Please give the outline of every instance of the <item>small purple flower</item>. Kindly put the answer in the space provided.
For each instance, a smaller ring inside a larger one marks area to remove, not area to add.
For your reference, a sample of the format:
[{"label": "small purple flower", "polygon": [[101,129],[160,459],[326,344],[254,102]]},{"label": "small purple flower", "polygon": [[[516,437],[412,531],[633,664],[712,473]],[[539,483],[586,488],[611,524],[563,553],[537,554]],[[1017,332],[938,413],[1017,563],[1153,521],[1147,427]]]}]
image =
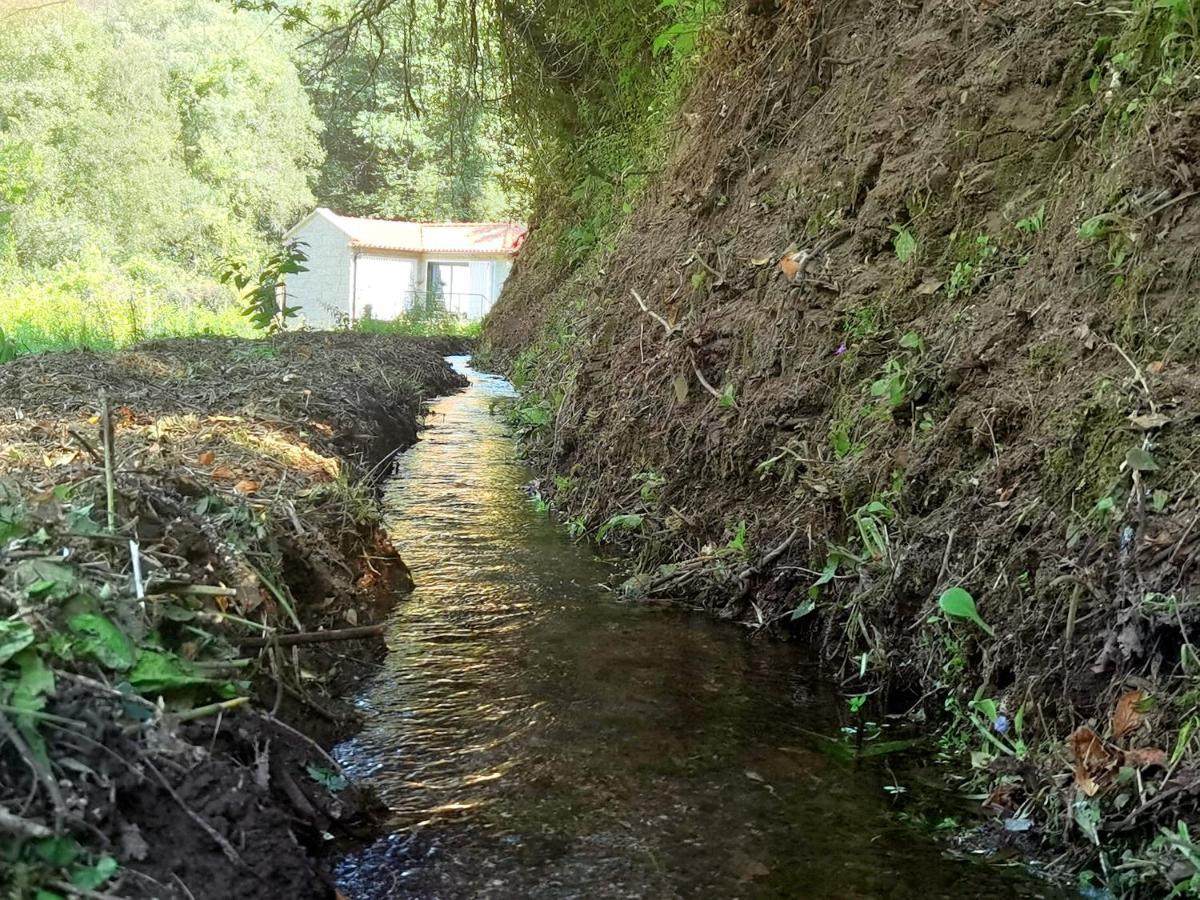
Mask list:
[{"label": "small purple flower", "polygon": [[993,726],[995,731],[1001,734],[1006,734],[1009,729],[1009,719],[1004,715],[998,715],[994,721]]},{"label": "small purple flower", "polygon": [[840,356],[847,352],[847,344],[845,340],[843,340],[835,352],[835,355]]}]

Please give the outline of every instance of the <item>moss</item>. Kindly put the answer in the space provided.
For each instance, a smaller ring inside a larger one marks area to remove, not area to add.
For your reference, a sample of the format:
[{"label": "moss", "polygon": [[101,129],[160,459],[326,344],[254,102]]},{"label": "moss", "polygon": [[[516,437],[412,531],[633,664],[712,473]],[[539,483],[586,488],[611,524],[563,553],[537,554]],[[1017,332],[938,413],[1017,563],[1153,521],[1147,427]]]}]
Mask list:
[{"label": "moss", "polygon": [[1089,500],[1097,499],[1119,476],[1119,470],[1129,446],[1126,436],[1126,404],[1111,382],[1104,380],[1099,383],[1092,396],[1050,425],[1049,449],[1044,456],[1043,480],[1047,494],[1053,501],[1068,500],[1080,492]]},{"label": "moss", "polygon": [[1073,359],[1077,343],[1065,337],[1057,337],[1030,345],[1024,366],[1025,374],[1043,384],[1049,384],[1067,369],[1068,364]]}]

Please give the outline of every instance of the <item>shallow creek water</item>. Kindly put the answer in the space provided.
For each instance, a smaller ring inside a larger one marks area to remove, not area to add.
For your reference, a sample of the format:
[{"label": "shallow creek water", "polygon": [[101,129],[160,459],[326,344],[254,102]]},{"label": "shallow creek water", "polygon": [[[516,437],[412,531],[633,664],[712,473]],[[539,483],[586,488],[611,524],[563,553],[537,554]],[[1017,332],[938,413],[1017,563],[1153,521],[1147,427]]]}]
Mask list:
[{"label": "shallow creek water", "polygon": [[374,784],[392,812],[389,835],[337,863],[340,890],[352,900],[380,898],[506,898],[971,897],[1046,896],[1046,889],[1016,872],[949,857],[935,840],[899,820],[894,778],[885,762],[854,765],[822,752],[820,735],[837,736],[846,704],[819,679],[810,654],[689,612],[618,602],[599,585],[615,571],[536,512],[520,489],[528,478],[493,402],[512,395],[507,382],[468,370],[465,359],[454,359],[472,387],[435,404],[424,439],[403,457],[387,495],[391,529],[418,586],[395,610],[387,640],[391,654],[360,702],[366,714],[365,731],[336,750],[349,772]]}]

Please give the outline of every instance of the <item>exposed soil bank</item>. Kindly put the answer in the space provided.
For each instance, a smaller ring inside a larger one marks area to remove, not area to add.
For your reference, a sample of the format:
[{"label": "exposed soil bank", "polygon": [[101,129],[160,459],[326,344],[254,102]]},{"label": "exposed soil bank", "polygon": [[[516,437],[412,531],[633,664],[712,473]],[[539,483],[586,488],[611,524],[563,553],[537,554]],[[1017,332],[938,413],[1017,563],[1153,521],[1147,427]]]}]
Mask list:
[{"label": "exposed soil bank", "polygon": [[[327,833],[344,833],[370,813],[370,799],[345,788],[320,749],[355,726],[355,714],[340,698],[383,648],[378,637],[293,645],[288,634],[364,628],[382,620],[397,594],[412,586],[406,568],[380,530],[373,487],[393,454],[414,443],[423,400],[464,385],[441,355],[466,350],[465,342],[344,334],[295,334],[264,341],[208,339],[157,342],[118,354],[67,353],[25,358],[0,368],[0,782],[0,888],[11,897],[96,887],[124,897],[331,897],[334,891],[318,857]],[[113,407],[115,532],[108,532],[101,391]]]},{"label": "exposed soil bank", "polygon": [[[1200,381],[1197,377],[1200,106],[1193,31],[1183,37],[1166,6],[1115,10],[1018,0],[995,4],[750,4],[764,16],[735,11],[677,121],[677,146],[622,233],[573,269],[561,235],[535,229],[485,330],[486,351],[527,391],[521,417],[547,478],[542,490],[574,524],[628,540],[642,552],[644,593],[665,598],[699,594],[719,614],[756,625],[792,623],[819,635],[854,695],[887,683],[894,708],[948,724],[947,748],[973,757],[1000,835],[1070,843],[1070,864],[1094,870],[1115,892],[1157,894],[1195,874],[1190,839],[1168,840],[1134,860],[1121,853],[1181,821],[1196,822],[1197,598]],[[990,630],[939,615],[938,596],[953,586],[969,590]]]}]

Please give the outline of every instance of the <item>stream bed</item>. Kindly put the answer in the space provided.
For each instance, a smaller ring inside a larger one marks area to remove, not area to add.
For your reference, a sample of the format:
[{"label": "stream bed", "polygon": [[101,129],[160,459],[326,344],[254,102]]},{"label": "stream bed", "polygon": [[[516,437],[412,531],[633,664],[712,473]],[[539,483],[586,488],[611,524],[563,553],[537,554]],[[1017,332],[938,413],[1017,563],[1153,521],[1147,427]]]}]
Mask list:
[{"label": "stream bed", "polygon": [[912,786],[882,759],[856,763],[829,754],[823,735],[836,738],[845,722],[845,701],[820,679],[811,653],[687,611],[619,602],[602,585],[617,573],[586,545],[573,543],[520,491],[530,474],[514,457],[514,446],[495,401],[513,396],[506,381],[469,370],[465,359],[452,359],[472,386],[435,404],[422,440],[401,459],[387,495],[390,528],[418,586],[393,613],[387,642],[391,652],[361,700],[366,728],[336,751],[349,774],[372,782],[391,811],[388,835],[337,861],[337,884],[349,899],[432,898],[1042,897],[1053,892],[1018,869],[952,857],[931,834],[903,821],[898,811],[921,808]]}]

